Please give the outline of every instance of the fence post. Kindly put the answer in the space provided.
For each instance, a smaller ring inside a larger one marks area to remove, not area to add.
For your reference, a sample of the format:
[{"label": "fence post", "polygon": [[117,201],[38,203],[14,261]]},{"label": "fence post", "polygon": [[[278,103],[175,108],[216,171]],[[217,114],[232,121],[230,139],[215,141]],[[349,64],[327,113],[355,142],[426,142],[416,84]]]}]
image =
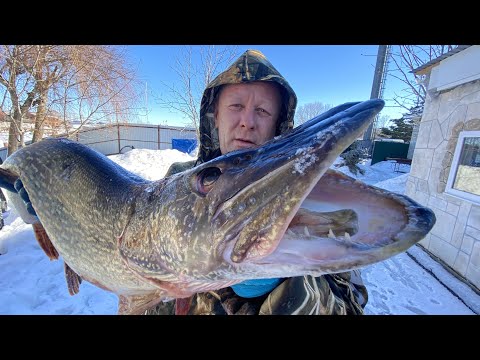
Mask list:
[{"label": "fence post", "polygon": [[120,154],[121,147],[120,146],[120,126],[117,122],[117,131],[118,147],[118,154]]}]

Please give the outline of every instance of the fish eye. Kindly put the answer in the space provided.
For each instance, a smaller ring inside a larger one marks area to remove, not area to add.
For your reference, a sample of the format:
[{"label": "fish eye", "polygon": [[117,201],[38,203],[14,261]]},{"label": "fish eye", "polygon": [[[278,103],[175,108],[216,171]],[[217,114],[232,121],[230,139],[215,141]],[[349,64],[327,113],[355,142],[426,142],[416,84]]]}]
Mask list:
[{"label": "fish eye", "polygon": [[222,173],[219,168],[215,167],[210,167],[204,169],[197,174],[196,181],[196,190],[200,195],[205,196],[212,188],[214,184],[219,178]]}]

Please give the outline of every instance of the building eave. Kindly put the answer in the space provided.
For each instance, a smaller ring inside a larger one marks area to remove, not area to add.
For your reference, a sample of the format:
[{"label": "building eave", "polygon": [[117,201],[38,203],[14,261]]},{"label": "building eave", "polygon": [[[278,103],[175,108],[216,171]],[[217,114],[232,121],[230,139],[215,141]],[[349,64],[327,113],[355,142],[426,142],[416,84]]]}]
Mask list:
[{"label": "building eave", "polygon": [[457,47],[453,49],[448,52],[443,54],[436,58],[431,60],[428,62],[417,68],[412,70],[411,72],[417,76],[424,75],[430,72],[432,68],[440,64],[441,61],[466,49],[472,46],[473,45],[458,45]]}]

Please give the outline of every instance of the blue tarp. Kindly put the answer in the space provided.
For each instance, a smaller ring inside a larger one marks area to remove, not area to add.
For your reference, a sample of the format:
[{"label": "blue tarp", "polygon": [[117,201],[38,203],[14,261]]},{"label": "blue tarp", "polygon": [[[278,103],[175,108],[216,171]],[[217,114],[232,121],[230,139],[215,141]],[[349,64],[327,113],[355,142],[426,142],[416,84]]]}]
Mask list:
[{"label": "blue tarp", "polygon": [[175,149],[188,154],[193,151],[196,147],[197,143],[196,139],[172,139],[172,149]]}]

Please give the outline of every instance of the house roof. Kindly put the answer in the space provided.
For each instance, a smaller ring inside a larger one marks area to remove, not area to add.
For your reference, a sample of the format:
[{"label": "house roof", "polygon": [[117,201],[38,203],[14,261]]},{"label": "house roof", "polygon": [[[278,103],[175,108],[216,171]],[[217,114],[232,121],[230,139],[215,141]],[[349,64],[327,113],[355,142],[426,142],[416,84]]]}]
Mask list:
[{"label": "house roof", "polygon": [[427,72],[431,70],[431,68],[437,65],[443,60],[459,52],[464,50],[473,45],[458,45],[458,46],[448,52],[445,53],[436,58],[435,58],[415,69],[410,72],[414,73],[416,75],[423,75],[427,73]]}]

